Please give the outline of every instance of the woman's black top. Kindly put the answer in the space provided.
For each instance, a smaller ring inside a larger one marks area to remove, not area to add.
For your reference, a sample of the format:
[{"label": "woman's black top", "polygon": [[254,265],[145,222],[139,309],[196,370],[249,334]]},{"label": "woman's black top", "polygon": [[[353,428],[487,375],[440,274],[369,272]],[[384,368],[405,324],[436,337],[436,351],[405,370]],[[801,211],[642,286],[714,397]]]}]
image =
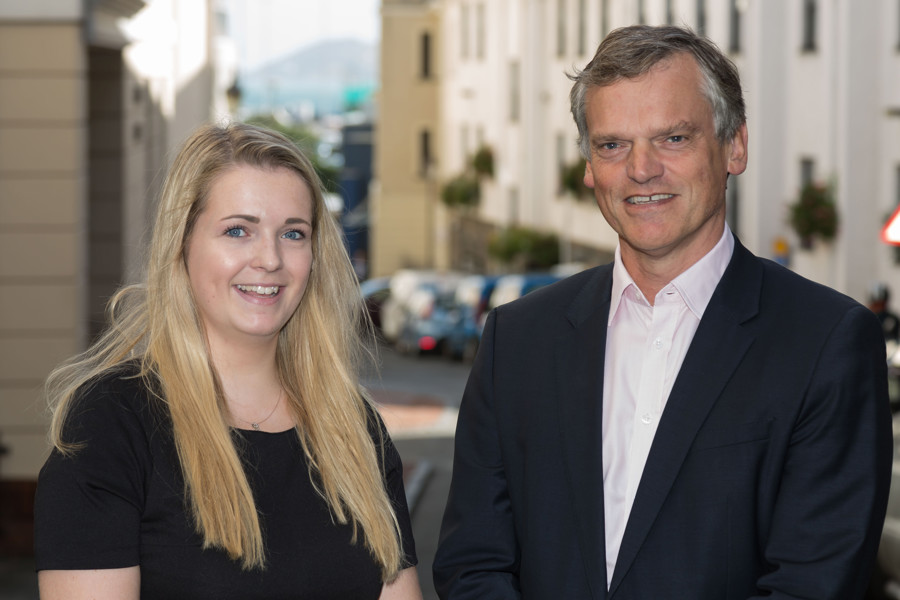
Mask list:
[{"label": "woman's black top", "polygon": [[[267,568],[247,571],[219,549],[203,549],[188,506],[166,405],[150,395],[142,379],[122,371],[101,378],[76,400],[65,425],[65,440],[84,443],[84,447],[68,458],[54,450],[40,473],[35,509],[35,550],[37,570],[122,568],[140,565],[141,599],[220,599],[229,598],[378,599],[382,585],[379,568],[364,546],[362,535],[352,544],[352,526],[336,524],[323,498],[314,490],[306,459],[294,429],[279,433],[232,430],[254,495],[265,542]],[[384,445],[383,471],[387,490],[401,527],[405,566],[417,564],[399,454],[382,427],[383,437],[373,430],[373,443]]]}]

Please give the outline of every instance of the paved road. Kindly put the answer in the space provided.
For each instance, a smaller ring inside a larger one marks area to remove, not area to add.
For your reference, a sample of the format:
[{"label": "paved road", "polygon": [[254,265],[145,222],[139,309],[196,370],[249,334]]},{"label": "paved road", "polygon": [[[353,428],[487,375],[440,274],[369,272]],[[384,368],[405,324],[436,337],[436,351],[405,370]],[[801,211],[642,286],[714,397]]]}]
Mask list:
[{"label": "paved road", "polygon": [[380,354],[381,369],[380,377],[368,377],[366,383],[376,400],[382,404],[381,410],[409,473],[407,477],[407,495],[411,497],[413,527],[419,561],[418,573],[425,600],[438,600],[431,579],[431,567],[437,543],[440,523],[449,488],[452,466],[453,438],[457,410],[469,371],[469,366],[437,357],[409,357],[400,355],[388,349],[383,349]]}]

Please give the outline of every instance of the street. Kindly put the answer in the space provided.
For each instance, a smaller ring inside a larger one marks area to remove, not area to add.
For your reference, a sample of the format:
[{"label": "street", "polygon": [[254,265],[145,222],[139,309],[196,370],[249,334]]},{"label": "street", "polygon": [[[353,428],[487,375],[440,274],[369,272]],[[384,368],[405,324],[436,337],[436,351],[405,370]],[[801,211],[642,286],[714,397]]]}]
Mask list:
[{"label": "street", "polygon": [[410,501],[413,528],[419,562],[418,572],[424,600],[438,600],[431,579],[431,567],[437,544],[440,523],[449,488],[452,467],[453,437],[456,413],[469,371],[470,366],[438,357],[426,356],[420,358],[404,356],[383,347],[380,352],[381,369],[380,378],[369,376],[365,383],[381,406],[381,411],[403,460],[406,471],[407,496]]}]

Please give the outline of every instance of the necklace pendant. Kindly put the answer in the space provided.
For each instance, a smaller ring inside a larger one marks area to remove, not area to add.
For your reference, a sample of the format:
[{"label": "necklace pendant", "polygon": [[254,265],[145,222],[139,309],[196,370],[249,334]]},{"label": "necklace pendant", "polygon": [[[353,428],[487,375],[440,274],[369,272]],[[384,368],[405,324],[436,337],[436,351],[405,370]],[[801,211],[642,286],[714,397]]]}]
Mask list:
[{"label": "necklace pendant", "polygon": [[259,423],[251,423],[251,427],[252,426],[254,430],[259,431],[260,429],[260,427]]}]

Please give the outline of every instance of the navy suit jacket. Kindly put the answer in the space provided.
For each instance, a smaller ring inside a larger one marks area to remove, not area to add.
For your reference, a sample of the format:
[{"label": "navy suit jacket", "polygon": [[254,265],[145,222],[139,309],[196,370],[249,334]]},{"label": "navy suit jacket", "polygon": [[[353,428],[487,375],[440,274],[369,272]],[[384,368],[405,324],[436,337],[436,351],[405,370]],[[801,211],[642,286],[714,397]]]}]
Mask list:
[{"label": "navy suit jacket", "polygon": [[434,566],[435,584],[442,599],[495,599],[726,600],[807,598],[845,600],[862,597],[875,557],[886,507],[892,459],[892,438],[883,335],[875,314],[851,299],[755,256],[737,242],[733,256],[702,318],[669,396],[634,501],[609,589],[606,584],[601,435],[603,370],[612,276],[611,264],[587,271],[492,311],[460,408],[452,483]]}]

